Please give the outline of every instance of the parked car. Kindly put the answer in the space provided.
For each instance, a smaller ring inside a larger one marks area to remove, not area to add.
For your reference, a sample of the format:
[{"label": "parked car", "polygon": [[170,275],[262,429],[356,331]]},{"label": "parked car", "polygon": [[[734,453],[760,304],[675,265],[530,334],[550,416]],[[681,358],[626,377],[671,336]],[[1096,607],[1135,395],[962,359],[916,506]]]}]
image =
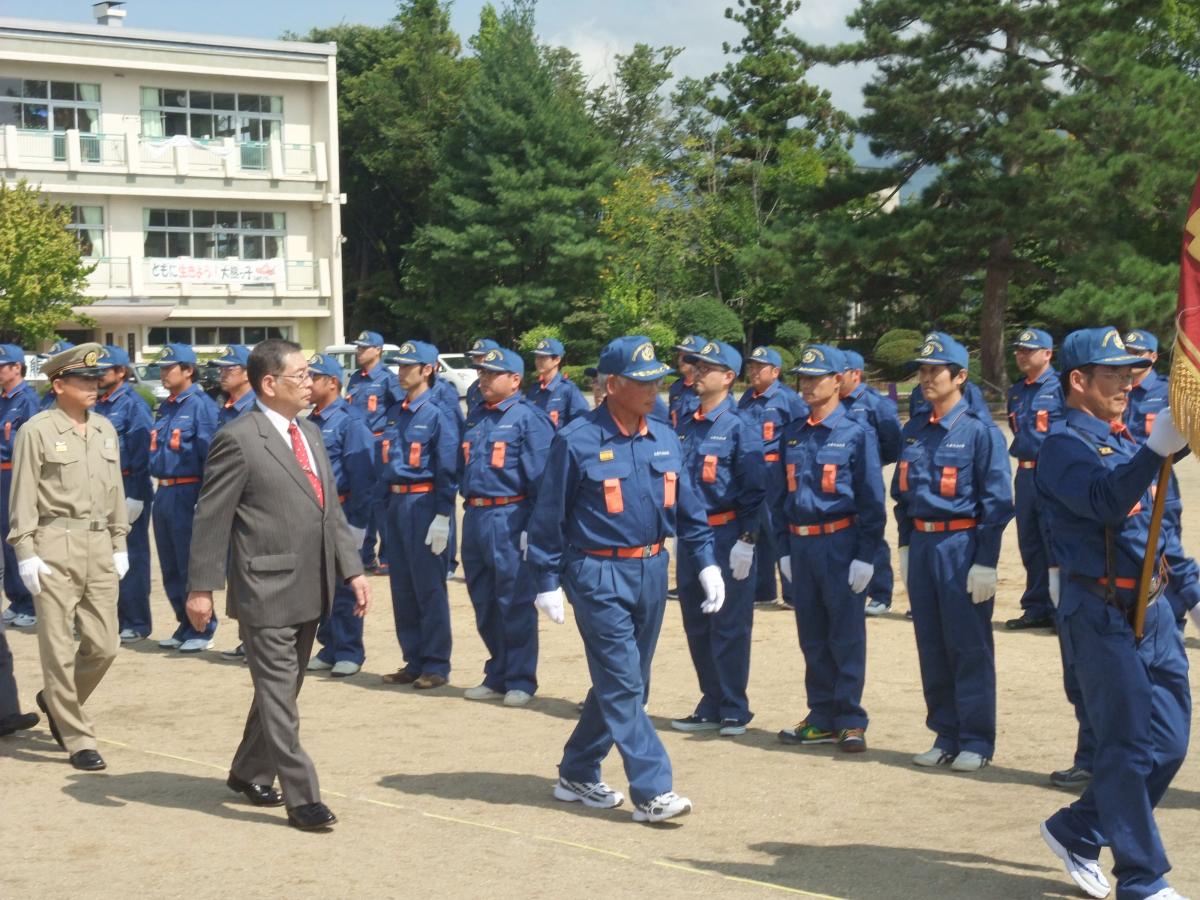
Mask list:
[{"label": "parked car", "polygon": [[475,369],[471,367],[468,359],[465,354],[455,353],[439,354],[439,369],[438,374],[453,385],[456,389],[460,399],[464,399],[471,384],[477,379],[478,375]]},{"label": "parked car", "polygon": [[157,400],[163,400],[169,396],[169,391],[162,385],[160,369],[157,363],[134,363],[131,381],[135,384],[150,389]]},{"label": "parked car", "polygon": [[[336,344],[327,346],[323,352],[328,355],[334,356],[345,371],[347,378],[358,368],[356,361],[356,347],[352,344]],[[399,347],[394,344],[384,344],[382,349],[384,359],[399,351]],[[389,369],[394,373],[398,370],[395,365],[389,365]]]}]

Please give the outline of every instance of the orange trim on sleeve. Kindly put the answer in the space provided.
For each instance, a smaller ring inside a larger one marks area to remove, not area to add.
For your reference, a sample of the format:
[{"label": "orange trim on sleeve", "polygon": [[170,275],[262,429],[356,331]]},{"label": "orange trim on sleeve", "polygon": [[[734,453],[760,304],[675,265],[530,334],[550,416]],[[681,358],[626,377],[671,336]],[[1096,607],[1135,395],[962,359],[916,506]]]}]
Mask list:
[{"label": "orange trim on sleeve", "polygon": [[603,484],[606,506],[606,510],[610,515],[621,514],[624,510],[620,478],[610,478],[604,480]]},{"label": "orange trim on sleeve", "polygon": [[676,503],[677,485],[678,474],[674,472],[666,472],[663,477],[664,481],[664,499],[663,504],[664,508],[670,508],[674,507]]}]

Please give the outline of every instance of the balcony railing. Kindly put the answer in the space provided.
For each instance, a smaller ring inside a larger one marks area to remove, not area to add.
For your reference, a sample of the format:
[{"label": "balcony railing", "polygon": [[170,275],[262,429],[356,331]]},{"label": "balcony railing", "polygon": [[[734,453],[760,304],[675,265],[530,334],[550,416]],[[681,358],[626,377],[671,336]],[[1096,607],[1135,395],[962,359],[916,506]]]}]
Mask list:
[{"label": "balcony railing", "polygon": [[88,277],[89,287],[95,291],[122,291],[132,289],[131,270],[129,257],[108,257],[96,258],[84,258],[83,263],[96,266]]}]

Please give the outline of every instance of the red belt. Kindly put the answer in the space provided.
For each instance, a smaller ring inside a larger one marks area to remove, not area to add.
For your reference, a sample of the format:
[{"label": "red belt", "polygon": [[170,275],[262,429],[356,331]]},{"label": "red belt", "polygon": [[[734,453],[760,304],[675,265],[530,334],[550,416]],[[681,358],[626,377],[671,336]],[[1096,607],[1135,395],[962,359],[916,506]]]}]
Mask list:
[{"label": "red belt", "polygon": [[527,499],[525,495],[519,495],[508,497],[473,497],[466,500],[467,505],[474,507],[482,507],[503,506],[518,503]]},{"label": "red belt", "polygon": [[928,533],[938,533],[948,531],[952,532],[972,529],[977,526],[977,520],[973,518],[968,518],[945,520],[926,520],[917,518],[912,520],[917,531]]},{"label": "red belt", "polygon": [[384,433],[384,431],[378,431],[376,432],[372,432],[373,436],[377,437],[381,437]]},{"label": "red belt", "polygon": [[[1138,579],[1119,577],[1115,579],[1115,584],[1117,588],[1127,590],[1133,590],[1137,588],[1138,584]],[[1107,577],[1102,577],[1095,580],[1097,584],[1107,586],[1109,581]]]},{"label": "red belt", "polygon": [[434,482],[419,482],[421,483],[397,484],[393,484],[389,486],[389,490],[393,493],[399,494],[422,493],[432,492],[434,488]]},{"label": "red belt", "polygon": [[1022,460],[1018,462],[1019,469],[1035,469],[1037,465],[1036,460]]},{"label": "red belt", "polygon": [[779,461],[780,457],[780,453],[768,453],[763,455],[766,462],[775,462]]},{"label": "red belt", "polygon": [[709,514],[707,518],[708,525],[714,527],[724,525],[735,520],[737,516],[736,511],[727,511],[719,513]]},{"label": "red belt", "polygon": [[182,477],[178,478],[163,478],[158,480],[159,487],[198,483],[201,481],[201,477]]},{"label": "red belt", "polygon": [[344,493],[338,495],[338,499],[340,503],[344,503],[348,496],[348,492]]},{"label": "red belt", "polygon": [[13,462],[4,462],[0,464],[0,470],[12,470],[13,466]]},{"label": "red belt", "polygon": [[589,555],[601,557],[630,559],[641,558],[649,558],[658,555],[662,548],[662,543],[654,543],[654,544],[636,547],[600,549],[589,549],[582,551]]},{"label": "red belt", "polygon": [[804,537],[832,534],[850,527],[855,521],[855,516],[850,516],[840,519],[825,523],[812,525],[799,525],[789,524],[789,531],[795,536]]}]

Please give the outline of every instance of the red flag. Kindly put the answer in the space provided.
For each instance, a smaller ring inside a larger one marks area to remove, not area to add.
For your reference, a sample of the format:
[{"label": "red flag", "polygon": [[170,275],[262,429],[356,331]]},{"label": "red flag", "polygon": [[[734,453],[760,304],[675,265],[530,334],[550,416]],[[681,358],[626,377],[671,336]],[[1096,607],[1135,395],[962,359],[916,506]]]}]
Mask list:
[{"label": "red flag", "polygon": [[1200,447],[1200,178],[1198,178],[1191,200],[1182,238],[1181,266],[1176,319],[1176,337],[1170,377],[1170,405],[1176,425],[1192,447]]}]

